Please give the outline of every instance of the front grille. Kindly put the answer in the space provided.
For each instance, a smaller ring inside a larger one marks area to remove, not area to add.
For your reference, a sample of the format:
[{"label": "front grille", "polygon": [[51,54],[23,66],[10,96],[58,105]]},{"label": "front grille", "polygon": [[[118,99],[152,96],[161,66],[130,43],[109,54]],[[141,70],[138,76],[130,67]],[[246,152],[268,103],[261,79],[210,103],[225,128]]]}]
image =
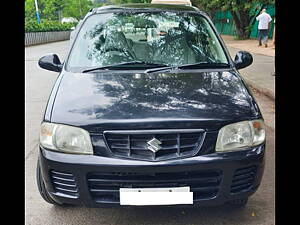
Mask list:
[{"label": "front grille", "polygon": [[163,173],[131,173],[123,172],[93,173],[89,173],[87,177],[88,185],[90,193],[95,202],[102,203],[117,203],[120,201],[119,190],[121,188],[149,188],[178,187],[189,186],[191,191],[193,192],[194,200],[210,199],[216,196],[219,190],[222,177],[222,172],[218,170],[212,170],[208,171],[202,171]]},{"label": "front grille", "polygon": [[[115,156],[141,160],[155,161],[171,159],[184,157],[191,156],[195,155],[200,149],[204,139],[205,133],[203,130],[195,129],[193,130],[155,130],[133,131],[105,131],[104,134],[105,139],[108,146],[111,151]],[[156,152],[150,151],[151,146],[147,143],[154,138],[161,142],[159,145],[160,149]]]},{"label": "front grille", "polygon": [[250,167],[246,167],[238,169],[235,171],[234,176],[232,182],[231,189],[231,193],[236,194],[234,193],[239,193],[244,191],[248,191],[252,186],[255,179],[256,173],[256,166],[248,166]]},{"label": "front grille", "polygon": [[69,197],[77,197],[78,195],[78,190],[76,182],[74,177],[72,173],[59,172],[52,170],[51,169],[50,176],[51,176],[54,189],[57,194],[66,195]]}]

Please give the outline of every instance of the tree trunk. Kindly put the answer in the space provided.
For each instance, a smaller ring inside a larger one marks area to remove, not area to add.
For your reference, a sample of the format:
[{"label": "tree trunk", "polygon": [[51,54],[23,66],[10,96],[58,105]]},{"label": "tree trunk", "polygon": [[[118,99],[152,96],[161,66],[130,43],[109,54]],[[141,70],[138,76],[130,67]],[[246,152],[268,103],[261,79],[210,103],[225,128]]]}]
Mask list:
[{"label": "tree trunk", "polygon": [[236,28],[237,35],[239,39],[249,39],[250,37],[250,32],[251,30],[249,29],[250,25],[249,11],[248,10],[244,11],[240,11],[238,12],[231,10],[231,12]]}]

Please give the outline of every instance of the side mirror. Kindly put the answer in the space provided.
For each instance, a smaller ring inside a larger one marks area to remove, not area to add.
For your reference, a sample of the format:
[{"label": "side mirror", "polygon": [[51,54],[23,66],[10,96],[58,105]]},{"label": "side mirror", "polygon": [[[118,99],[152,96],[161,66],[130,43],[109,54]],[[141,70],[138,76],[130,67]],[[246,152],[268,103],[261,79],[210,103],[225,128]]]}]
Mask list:
[{"label": "side mirror", "polygon": [[253,58],[251,54],[249,52],[245,51],[241,51],[237,52],[237,53],[235,57],[235,60],[234,61],[236,69],[241,69],[246,67],[252,64],[253,60]]},{"label": "side mirror", "polygon": [[61,62],[60,61],[59,57],[55,54],[49,54],[40,58],[38,62],[38,65],[42,68],[50,71],[61,72],[63,66]]}]

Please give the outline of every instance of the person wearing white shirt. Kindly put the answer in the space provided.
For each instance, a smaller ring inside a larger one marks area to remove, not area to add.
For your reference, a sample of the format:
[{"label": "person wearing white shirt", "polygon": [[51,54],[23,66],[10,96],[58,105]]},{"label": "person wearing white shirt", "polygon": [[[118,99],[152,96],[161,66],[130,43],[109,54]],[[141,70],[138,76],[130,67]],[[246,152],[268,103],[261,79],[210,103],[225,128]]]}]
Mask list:
[{"label": "person wearing white shirt", "polygon": [[262,46],[262,40],[266,48],[267,46],[268,37],[269,29],[269,25],[272,20],[271,16],[267,13],[266,14],[266,9],[263,9],[260,14],[260,15],[256,17],[256,20],[259,21],[258,28],[258,34],[259,46]]}]

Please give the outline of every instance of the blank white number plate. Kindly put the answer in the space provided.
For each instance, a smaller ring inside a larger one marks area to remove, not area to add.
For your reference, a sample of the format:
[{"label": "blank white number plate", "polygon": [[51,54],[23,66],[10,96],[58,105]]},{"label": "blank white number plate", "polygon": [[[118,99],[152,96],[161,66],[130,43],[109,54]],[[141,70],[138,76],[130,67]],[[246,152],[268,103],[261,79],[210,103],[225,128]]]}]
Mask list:
[{"label": "blank white number plate", "polygon": [[186,204],[193,204],[193,192],[190,192],[190,187],[176,187],[174,188],[120,188],[120,205],[165,205]]}]

